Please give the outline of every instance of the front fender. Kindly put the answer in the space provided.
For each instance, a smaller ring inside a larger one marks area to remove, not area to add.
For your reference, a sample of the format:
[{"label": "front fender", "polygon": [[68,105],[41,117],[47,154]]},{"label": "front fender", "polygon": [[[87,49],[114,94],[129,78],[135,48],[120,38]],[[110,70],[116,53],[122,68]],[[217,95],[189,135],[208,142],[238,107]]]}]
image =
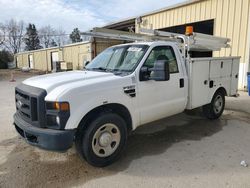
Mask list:
[{"label": "front fender", "polygon": [[[132,98],[124,94],[115,94],[114,92],[110,92],[105,94],[100,95],[100,94],[91,97],[87,97],[88,95],[84,97],[82,97],[83,101],[75,100],[71,100],[70,103],[70,117],[67,122],[65,129],[73,129],[77,128],[81,121],[85,116],[86,114],[92,110],[105,104],[114,104],[112,103],[120,104],[126,107],[130,113],[132,121],[132,127],[134,130],[137,126],[139,122],[139,114],[136,110],[135,105],[135,98]],[[75,98],[80,98],[80,96],[79,96]]]}]

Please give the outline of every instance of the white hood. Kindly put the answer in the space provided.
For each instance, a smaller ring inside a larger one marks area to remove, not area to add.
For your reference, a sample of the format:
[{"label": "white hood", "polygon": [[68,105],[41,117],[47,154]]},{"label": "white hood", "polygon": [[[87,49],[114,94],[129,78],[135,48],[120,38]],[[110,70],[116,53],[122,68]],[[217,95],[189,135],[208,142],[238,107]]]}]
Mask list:
[{"label": "white hood", "polygon": [[111,73],[102,72],[84,71],[70,71],[68,72],[54,73],[40,76],[36,76],[25,80],[23,83],[24,84],[40,88],[44,89],[48,92],[53,89],[59,86],[73,82],[93,79],[97,79],[115,76]]}]

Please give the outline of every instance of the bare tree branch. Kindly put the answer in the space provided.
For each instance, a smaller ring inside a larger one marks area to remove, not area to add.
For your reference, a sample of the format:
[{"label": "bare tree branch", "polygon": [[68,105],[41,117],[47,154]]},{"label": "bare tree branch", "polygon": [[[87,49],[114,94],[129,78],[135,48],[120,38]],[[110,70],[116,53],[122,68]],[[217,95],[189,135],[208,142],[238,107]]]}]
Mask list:
[{"label": "bare tree branch", "polygon": [[58,28],[55,32],[55,36],[56,35],[54,39],[55,41],[58,45],[58,46],[62,46],[65,45],[66,41],[67,43],[67,38],[65,34],[66,34],[64,30],[62,28]]},{"label": "bare tree branch", "polygon": [[43,45],[44,48],[46,48],[50,47],[53,40],[53,36],[56,35],[56,31],[49,25],[45,26],[39,29],[38,34],[39,32],[39,37],[42,45]]},{"label": "bare tree branch", "polygon": [[20,52],[22,44],[23,40],[22,42],[24,27],[24,22],[22,21],[17,22],[16,20],[12,19],[3,24],[0,25],[0,32],[2,37],[3,35],[3,39],[1,39],[1,41],[2,45],[12,53],[14,54]]},{"label": "bare tree branch", "polygon": [[4,45],[5,37],[6,33],[6,29],[4,25],[1,23],[0,24],[0,47]]}]

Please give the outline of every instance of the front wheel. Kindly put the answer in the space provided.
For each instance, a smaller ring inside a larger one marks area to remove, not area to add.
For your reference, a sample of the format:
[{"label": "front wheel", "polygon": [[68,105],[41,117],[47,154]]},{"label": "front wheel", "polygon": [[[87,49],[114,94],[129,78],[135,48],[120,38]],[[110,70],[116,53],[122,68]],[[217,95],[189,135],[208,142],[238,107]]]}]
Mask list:
[{"label": "front wheel", "polygon": [[103,113],[89,124],[86,126],[86,130],[78,131],[76,139],[76,146],[81,156],[90,164],[94,166],[101,167],[107,166],[111,164],[119,158],[121,154],[125,147],[127,140],[127,127],[125,121],[119,115],[112,113]]},{"label": "front wheel", "polygon": [[202,109],[203,109],[203,114],[209,119],[218,119],[222,114],[224,110],[225,104],[225,96],[224,92],[223,92],[219,90],[214,95],[212,100],[210,104],[204,105]]}]

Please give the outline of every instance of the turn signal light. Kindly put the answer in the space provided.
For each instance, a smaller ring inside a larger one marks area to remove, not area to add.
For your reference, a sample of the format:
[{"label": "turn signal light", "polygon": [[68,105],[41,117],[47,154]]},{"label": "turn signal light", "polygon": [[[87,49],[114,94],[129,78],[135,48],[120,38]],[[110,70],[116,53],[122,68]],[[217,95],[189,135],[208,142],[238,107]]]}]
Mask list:
[{"label": "turn signal light", "polygon": [[69,103],[65,102],[54,102],[53,106],[55,110],[64,111],[69,111],[70,107],[69,108]]}]

